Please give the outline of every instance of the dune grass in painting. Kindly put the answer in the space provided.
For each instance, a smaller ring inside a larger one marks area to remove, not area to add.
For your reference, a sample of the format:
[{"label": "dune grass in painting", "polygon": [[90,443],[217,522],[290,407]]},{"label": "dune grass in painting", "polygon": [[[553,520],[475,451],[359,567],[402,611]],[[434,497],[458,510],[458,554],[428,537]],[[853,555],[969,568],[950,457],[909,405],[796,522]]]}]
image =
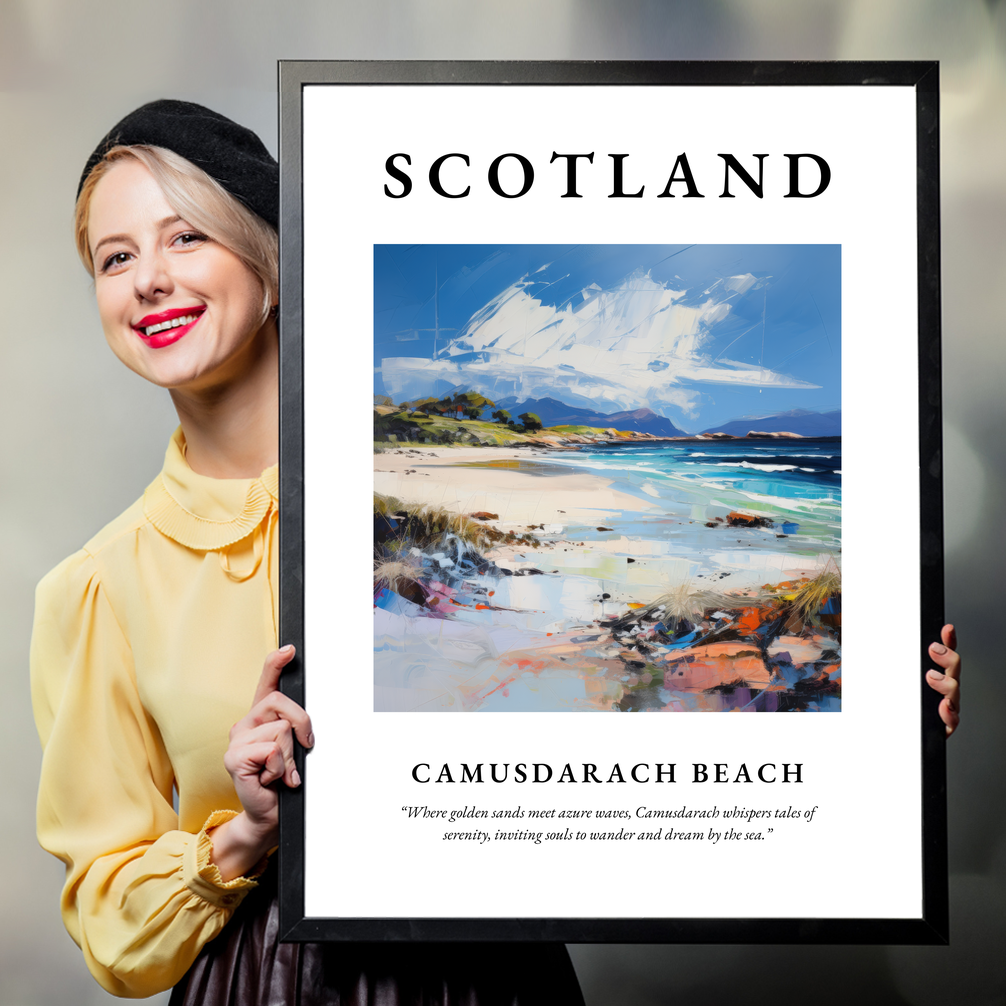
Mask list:
[{"label": "dune grass in painting", "polygon": [[379,246],[375,251],[374,564],[376,710],[834,711],[841,708],[841,500],[839,250],[830,246],[685,248],[601,246],[586,249],[447,246]]}]

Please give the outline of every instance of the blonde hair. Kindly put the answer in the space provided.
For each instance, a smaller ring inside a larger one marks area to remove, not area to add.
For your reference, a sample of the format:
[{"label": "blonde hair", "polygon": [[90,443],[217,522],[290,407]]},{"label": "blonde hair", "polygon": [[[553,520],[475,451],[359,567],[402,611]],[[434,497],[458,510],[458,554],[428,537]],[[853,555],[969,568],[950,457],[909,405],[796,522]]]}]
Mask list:
[{"label": "blonde hair", "polygon": [[146,145],[114,146],[92,169],[84,183],[76,202],[74,224],[76,248],[82,262],[93,279],[95,271],[88,239],[90,202],[97,184],[115,162],[129,158],[137,160],[148,169],[162,190],[169,205],[182,219],[237,255],[259,279],[263,288],[263,324],[278,299],[278,235],[273,227],[244,205],[199,167],[169,149]]}]

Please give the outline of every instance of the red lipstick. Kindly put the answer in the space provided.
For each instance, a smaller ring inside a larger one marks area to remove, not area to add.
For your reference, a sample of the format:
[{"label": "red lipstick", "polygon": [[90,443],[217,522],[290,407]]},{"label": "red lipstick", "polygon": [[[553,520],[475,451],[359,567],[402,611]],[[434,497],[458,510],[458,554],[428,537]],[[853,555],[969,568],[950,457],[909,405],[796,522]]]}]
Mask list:
[{"label": "red lipstick", "polygon": [[[204,305],[172,309],[148,315],[132,325],[134,332],[151,348],[161,348],[178,341],[192,329],[206,309]],[[191,319],[179,325],[179,319]]]}]

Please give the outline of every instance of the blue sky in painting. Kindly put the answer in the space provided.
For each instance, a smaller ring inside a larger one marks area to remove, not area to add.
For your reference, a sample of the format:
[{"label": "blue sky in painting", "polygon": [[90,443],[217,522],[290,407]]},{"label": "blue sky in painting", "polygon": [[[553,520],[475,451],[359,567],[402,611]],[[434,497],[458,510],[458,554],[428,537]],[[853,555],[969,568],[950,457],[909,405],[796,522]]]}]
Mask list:
[{"label": "blue sky in painting", "polygon": [[647,406],[693,433],[736,418],[770,414],[798,408],[825,411],[841,407],[841,251],[838,245],[411,245],[374,246],[374,391],[401,401],[462,387],[479,390],[491,398],[551,398],[608,413]]}]

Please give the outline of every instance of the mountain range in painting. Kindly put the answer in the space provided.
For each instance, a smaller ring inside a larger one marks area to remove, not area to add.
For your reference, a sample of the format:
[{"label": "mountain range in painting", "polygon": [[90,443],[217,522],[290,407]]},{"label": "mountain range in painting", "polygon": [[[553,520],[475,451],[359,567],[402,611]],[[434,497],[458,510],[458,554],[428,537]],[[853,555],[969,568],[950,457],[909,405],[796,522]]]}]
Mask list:
[{"label": "mountain range in painting", "polygon": [[742,437],[752,431],[776,433],[781,432],[790,432],[805,437],[840,437],[842,432],[841,419],[841,409],[821,412],[804,409],[793,409],[785,412],[767,415],[758,415],[739,418],[703,431],[703,433],[722,433]]},{"label": "mountain range in painting", "polygon": [[648,408],[610,413],[605,413],[573,407],[553,398],[530,398],[520,402],[514,395],[497,401],[497,407],[508,410],[515,415],[517,410],[535,413],[545,426],[581,425],[644,432],[663,437],[688,436],[669,420],[658,415]]},{"label": "mountain range in painting", "polygon": [[[495,402],[497,408],[505,409],[516,415],[518,410],[537,414],[545,427],[572,425],[589,426],[647,433],[659,437],[686,437],[692,435],[648,408],[610,413],[605,413],[572,407],[554,398],[530,398],[520,402],[514,395]],[[822,412],[804,409],[795,409],[773,414],[741,417],[700,432],[704,434],[723,433],[744,438],[751,431],[768,432],[789,432],[804,437],[841,437],[841,409]]]}]

